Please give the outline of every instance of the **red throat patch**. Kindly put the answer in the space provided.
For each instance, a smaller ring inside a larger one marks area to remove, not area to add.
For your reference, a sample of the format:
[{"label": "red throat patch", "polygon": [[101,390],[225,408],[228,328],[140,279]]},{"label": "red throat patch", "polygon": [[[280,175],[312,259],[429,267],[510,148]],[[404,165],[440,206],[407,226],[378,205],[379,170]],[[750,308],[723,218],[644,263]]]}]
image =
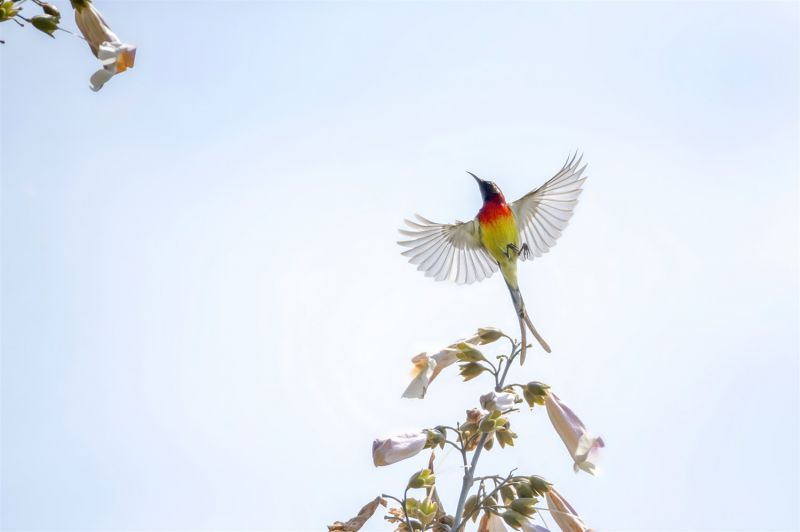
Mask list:
[{"label": "red throat patch", "polygon": [[481,224],[493,224],[513,216],[511,209],[505,201],[499,198],[496,200],[491,200],[486,202],[478,213],[478,219]]}]

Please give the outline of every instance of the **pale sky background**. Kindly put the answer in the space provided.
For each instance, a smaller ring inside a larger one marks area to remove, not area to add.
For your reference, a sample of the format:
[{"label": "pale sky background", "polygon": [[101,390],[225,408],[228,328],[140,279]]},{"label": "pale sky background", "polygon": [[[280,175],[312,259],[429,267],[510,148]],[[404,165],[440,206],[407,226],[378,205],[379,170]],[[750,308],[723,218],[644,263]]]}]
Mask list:
[{"label": "pale sky background", "polygon": [[[408,476],[427,462],[423,456],[378,470],[370,463],[372,438],[401,430],[456,422],[491,385],[485,378],[461,384],[454,367],[433,384],[425,401],[400,400],[413,357],[491,324],[515,333],[515,315],[500,276],[470,287],[435,283],[406,263],[395,243],[402,218],[416,212],[439,221],[472,218],[480,205],[480,193],[465,169],[498,182],[511,200],[550,178],[571,150],[583,150],[590,175],[572,223],[551,253],[521,267],[521,282],[533,319],[553,348],[551,356],[535,350],[514,381],[546,381],[606,443],[600,477],[572,473],[570,459],[542,409],[513,417],[517,448],[483,455],[479,475],[511,468],[550,479],[593,527],[602,530],[788,530],[800,528],[800,365],[798,361],[798,81],[800,12],[797,3],[330,3],[97,1],[116,33],[139,46],[135,69],[115,78],[97,95],[86,85],[97,64],[84,43],[63,33],[54,41],[29,29],[2,24],[2,348],[2,528],[9,530],[321,530],[335,519],[346,519],[382,491],[399,494]],[[444,453],[439,475],[446,506],[453,512],[459,478],[457,455]],[[74,28],[68,2],[60,1],[66,27]],[[387,530],[377,516],[367,530]]]}]

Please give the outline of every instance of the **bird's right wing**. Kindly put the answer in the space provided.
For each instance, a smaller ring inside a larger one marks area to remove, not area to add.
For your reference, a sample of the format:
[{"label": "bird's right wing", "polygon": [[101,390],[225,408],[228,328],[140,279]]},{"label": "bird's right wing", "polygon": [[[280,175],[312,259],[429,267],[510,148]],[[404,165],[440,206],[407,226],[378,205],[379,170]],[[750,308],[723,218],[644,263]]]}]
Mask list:
[{"label": "bird's right wing", "polygon": [[479,226],[477,220],[466,222],[457,222],[453,224],[439,224],[416,215],[417,221],[404,220],[411,230],[401,229],[400,233],[411,238],[397,243],[409,249],[402,253],[413,264],[418,264],[418,270],[423,271],[427,277],[434,277],[436,281],[451,280],[461,284],[469,284],[489,277],[498,270],[497,264],[482,247],[480,240]]},{"label": "bird's right wing", "polygon": [[582,185],[587,177],[582,175],[587,165],[581,166],[582,157],[577,157],[577,151],[553,177],[537,189],[511,203],[510,207],[515,216],[518,228],[523,241],[530,248],[531,256],[521,255],[522,260],[538,257],[547,252],[556,242],[572,216],[582,190]]}]

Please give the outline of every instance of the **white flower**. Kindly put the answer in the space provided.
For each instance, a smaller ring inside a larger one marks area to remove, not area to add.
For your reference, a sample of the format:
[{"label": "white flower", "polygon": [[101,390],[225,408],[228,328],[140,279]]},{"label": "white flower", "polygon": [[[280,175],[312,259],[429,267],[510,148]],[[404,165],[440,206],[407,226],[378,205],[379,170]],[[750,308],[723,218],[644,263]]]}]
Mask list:
[{"label": "white flower", "polygon": [[551,487],[546,494],[546,502],[551,515],[563,532],[586,532],[590,530],[567,501],[563,499],[557,491]]},{"label": "white flower", "polygon": [[428,356],[427,353],[422,353],[411,359],[414,366],[412,373],[413,379],[402,395],[403,398],[424,398],[428,386],[430,382],[434,377],[438,364],[435,358]]},{"label": "white flower", "polygon": [[373,461],[375,466],[382,466],[389,465],[402,460],[416,455],[423,449],[427,440],[427,434],[424,430],[416,432],[396,435],[383,439],[375,439],[372,446]]},{"label": "white flower", "polygon": [[480,397],[480,403],[482,408],[490,412],[495,411],[504,411],[514,407],[516,398],[515,394],[506,392],[499,393],[492,391]]},{"label": "white flower", "polygon": [[591,436],[579,418],[553,393],[549,392],[545,398],[545,404],[549,418],[561,438],[574,461],[574,468],[576,472],[580,469],[594,475],[596,466],[598,450],[604,446],[603,438]]},{"label": "white flower", "polygon": [[90,86],[92,90],[97,91],[116,74],[120,73],[134,66],[136,49],[134,45],[122,42],[107,24],[100,13],[89,0],[73,0],[76,24],[88,43],[92,51],[102,64],[102,68],[93,74],[90,79]]},{"label": "white flower", "polygon": [[439,374],[442,370],[458,361],[457,355],[458,351],[455,347],[460,341],[430,356],[426,353],[422,353],[411,359],[414,366],[412,373],[414,378],[401,397],[405,398],[416,398],[420,399],[424,398],[428,386]]},{"label": "white flower", "polygon": [[428,386],[442,370],[458,361],[459,344],[481,345],[493,342],[504,334],[500,331],[492,328],[480,328],[476,334],[468,338],[459,340],[431,356],[426,353],[422,353],[411,359],[414,366],[412,373],[413,379],[403,394],[402,398],[424,398]]}]

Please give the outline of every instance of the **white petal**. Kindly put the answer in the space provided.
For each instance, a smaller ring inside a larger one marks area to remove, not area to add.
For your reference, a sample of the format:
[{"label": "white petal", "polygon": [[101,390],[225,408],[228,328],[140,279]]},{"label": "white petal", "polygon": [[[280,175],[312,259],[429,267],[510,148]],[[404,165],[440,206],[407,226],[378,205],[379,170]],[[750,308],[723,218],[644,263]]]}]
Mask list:
[{"label": "white petal", "polygon": [[105,68],[101,68],[93,74],[90,78],[90,89],[96,92],[100,90],[106,82],[107,82],[114,76],[114,71],[110,69]]},{"label": "white petal", "polygon": [[437,361],[423,353],[414,359],[415,364],[420,364],[420,370],[416,377],[410,383],[402,395],[403,398],[415,398],[420,399],[424,398],[426,391],[437,365]]},{"label": "white petal", "polygon": [[114,64],[122,52],[126,50],[124,43],[104,42],[98,47],[97,58],[105,65]]},{"label": "white petal", "polygon": [[99,49],[102,44],[108,42],[120,42],[119,38],[114,33],[103,19],[99,11],[95,8],[93,4],[89,4],[88,7],[75,8],[75,20],[78,27],[81,32],[94,51]]}]

